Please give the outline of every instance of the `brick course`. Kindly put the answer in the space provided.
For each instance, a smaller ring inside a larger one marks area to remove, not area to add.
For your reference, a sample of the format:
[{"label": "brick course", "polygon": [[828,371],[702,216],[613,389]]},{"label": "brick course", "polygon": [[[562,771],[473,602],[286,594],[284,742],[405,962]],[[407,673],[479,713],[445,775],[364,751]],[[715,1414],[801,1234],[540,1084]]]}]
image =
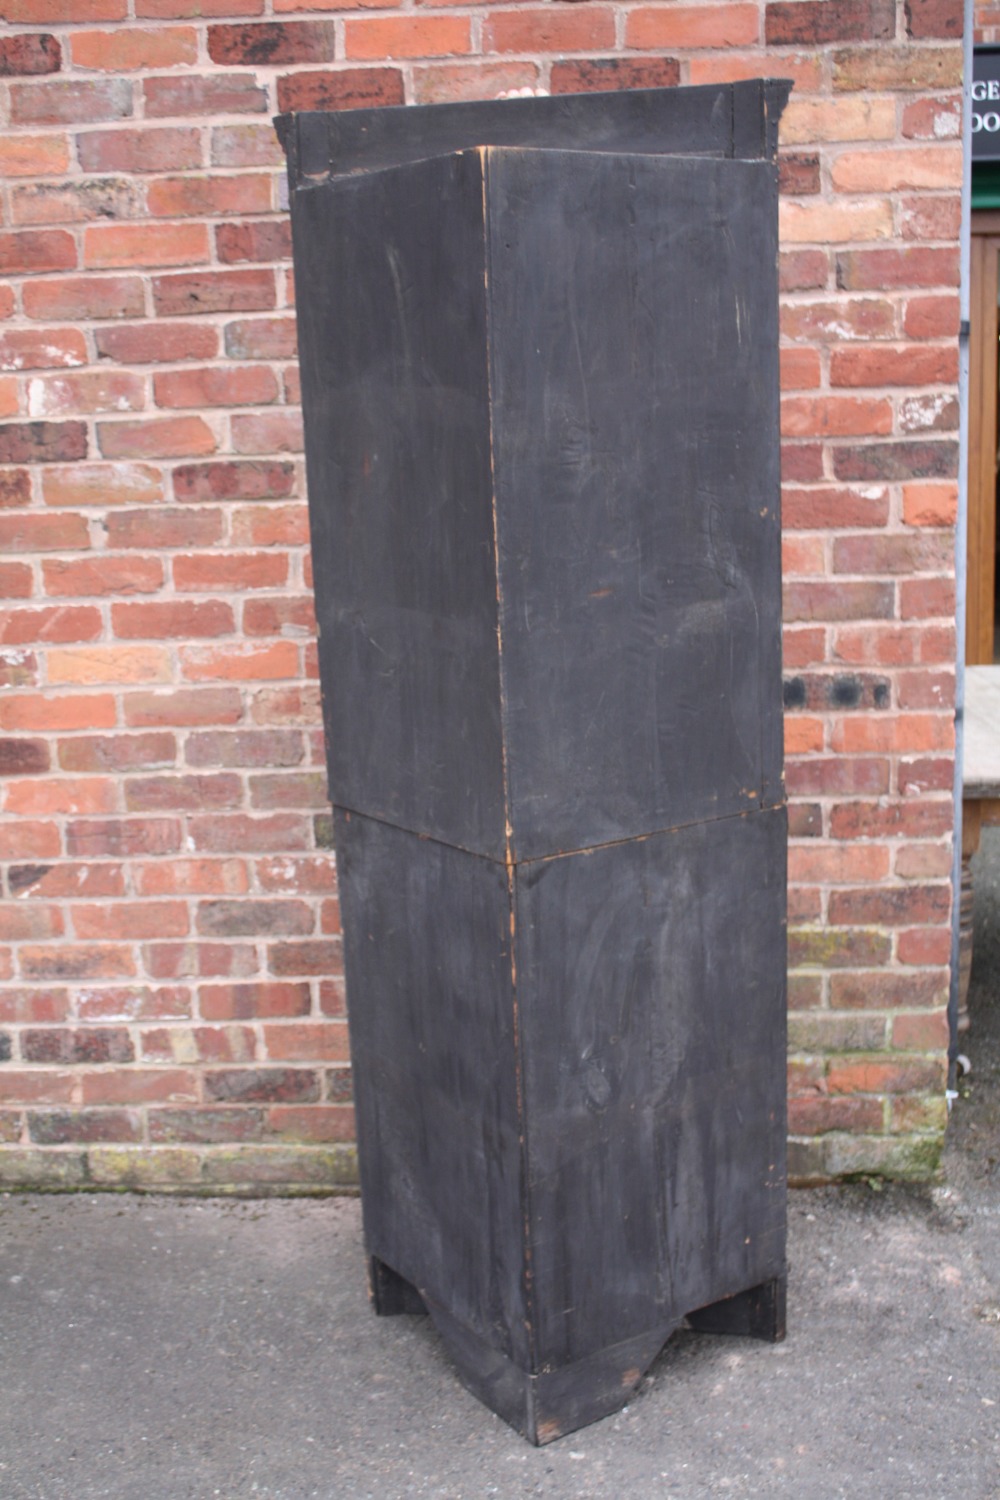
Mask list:
[{"label": "brick course", "polygon": [[280,154],[268,117],[279,110],[363,106],[787,75],[797,84],[782,126],[781,262],[788,785],[791,799],[790,1082],[793,1175],[811,1181],[843,1171],[927,1175],[940,1150],[949,954],[956,472],[961,9],[953,0],[710,0],[706,3],[315,4],[272,0],[3,0],[0,101],[10,125],[0,146],[0,546],[0,855],[5,903],[0,933],[0,1183],[317,1191],[353,1182],[352,1119],[336,885],[325,802],[296,380],[294,315]]}]

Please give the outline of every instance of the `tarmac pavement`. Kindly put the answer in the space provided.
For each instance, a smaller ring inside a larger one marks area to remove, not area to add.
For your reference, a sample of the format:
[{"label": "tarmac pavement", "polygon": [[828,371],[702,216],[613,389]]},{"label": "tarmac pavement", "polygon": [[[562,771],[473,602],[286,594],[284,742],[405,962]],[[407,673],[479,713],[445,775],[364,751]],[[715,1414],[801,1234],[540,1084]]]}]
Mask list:
[{"label": "tarmac pavement", "polygon": [[944,1186],[932,1189],[863,1185],[792,1194],[790,1217],[789,1339],[779,1346],[682,1332],[674,1336],[626,1410],[543,1449],[533,1449],[463,1390],[426,1318],[376,1319],[367,1305],[356,1199],[232,1201],[106,1195],[0,1197],[0,1500],[411,1500],[514,1500],[541,1495],[556,1500],[687,1500],[691,1497],[793,1496],[801,1500],[998,1500],[1000,1483],[1000,830],[990,830],[980,862],[969,1075],[953,1115]]}]

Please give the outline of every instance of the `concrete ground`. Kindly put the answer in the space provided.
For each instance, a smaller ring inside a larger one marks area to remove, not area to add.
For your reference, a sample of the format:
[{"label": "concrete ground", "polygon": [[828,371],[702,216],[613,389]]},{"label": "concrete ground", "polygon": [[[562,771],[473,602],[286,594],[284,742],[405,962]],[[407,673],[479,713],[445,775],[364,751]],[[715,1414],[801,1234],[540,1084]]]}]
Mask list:
[{"label": "concrete ground", "polygon": [[969,1076],[953,1117],[945,1186],[932,1190],[860,1186],[794,1194],[791,1205],[789,1338],[778,1346],[686,1333],[674,1336],[627,1410],[542,1450],[532,1449],[460,1388],[427,1319],[375,1319],[366,1305],[358,1203],[350,1200],[233,1202],[108,1196],[0,1197],[0,1500],[308,1500],[479,1500],[545,1496],[555,1500],[681,1500],[704,1496],[794,1496],[798,1500],[998,1500],[1000,1490],[1000,830],[994,831],[980,860]]}]

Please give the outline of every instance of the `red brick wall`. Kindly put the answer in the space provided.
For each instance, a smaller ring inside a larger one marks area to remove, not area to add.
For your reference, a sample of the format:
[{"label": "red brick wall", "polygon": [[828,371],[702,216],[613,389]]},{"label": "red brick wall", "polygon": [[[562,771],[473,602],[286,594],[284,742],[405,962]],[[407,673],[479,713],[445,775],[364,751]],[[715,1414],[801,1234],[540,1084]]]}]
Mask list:
[{"label": "red brick wall", "polygon": [[335,885],[322,773],[287,230],[272,113],[280,109],[436,101],[528,89],[559,91],[713,81],[769,73],[797,82],[784,122],[782,240],[789,790],[791,798],[791,1116],[795,1175],[932,1169],[943,1130],[952,820],[953,524],[956,503],[960,10],[953,0],[721,0],[717,3],[317,3],[312,10],[291,0],[0,0],[0,108],[3,112],[0,325],[0,756],[4,901],[0,928],[0,1182],[325,1187],[350,1178],[352,1128]]}]

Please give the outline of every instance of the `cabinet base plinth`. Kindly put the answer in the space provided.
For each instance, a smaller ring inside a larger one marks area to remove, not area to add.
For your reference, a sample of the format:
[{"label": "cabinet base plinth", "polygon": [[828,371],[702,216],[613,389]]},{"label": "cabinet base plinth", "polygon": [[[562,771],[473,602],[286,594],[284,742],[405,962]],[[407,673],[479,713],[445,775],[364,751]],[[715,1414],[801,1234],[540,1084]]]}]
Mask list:
[{"label": "cabinet base plinth", "polygon": [[530,1373],[457,1322],[444,1309],[428,1301],[429,1312],[463,1383],[475,1396],[535,1446],[542,1446],[619,1410],[624,1405],[679,1324],[676,1320],[559,1368]]},{"label": "cabinet base plinth", "polygon": [[780,1342],[785,1338],[787,1276],[781,1276],[688,1314],[687,1320],[693,1331],[726,1334],[756,1338],[769,1342]]}]

